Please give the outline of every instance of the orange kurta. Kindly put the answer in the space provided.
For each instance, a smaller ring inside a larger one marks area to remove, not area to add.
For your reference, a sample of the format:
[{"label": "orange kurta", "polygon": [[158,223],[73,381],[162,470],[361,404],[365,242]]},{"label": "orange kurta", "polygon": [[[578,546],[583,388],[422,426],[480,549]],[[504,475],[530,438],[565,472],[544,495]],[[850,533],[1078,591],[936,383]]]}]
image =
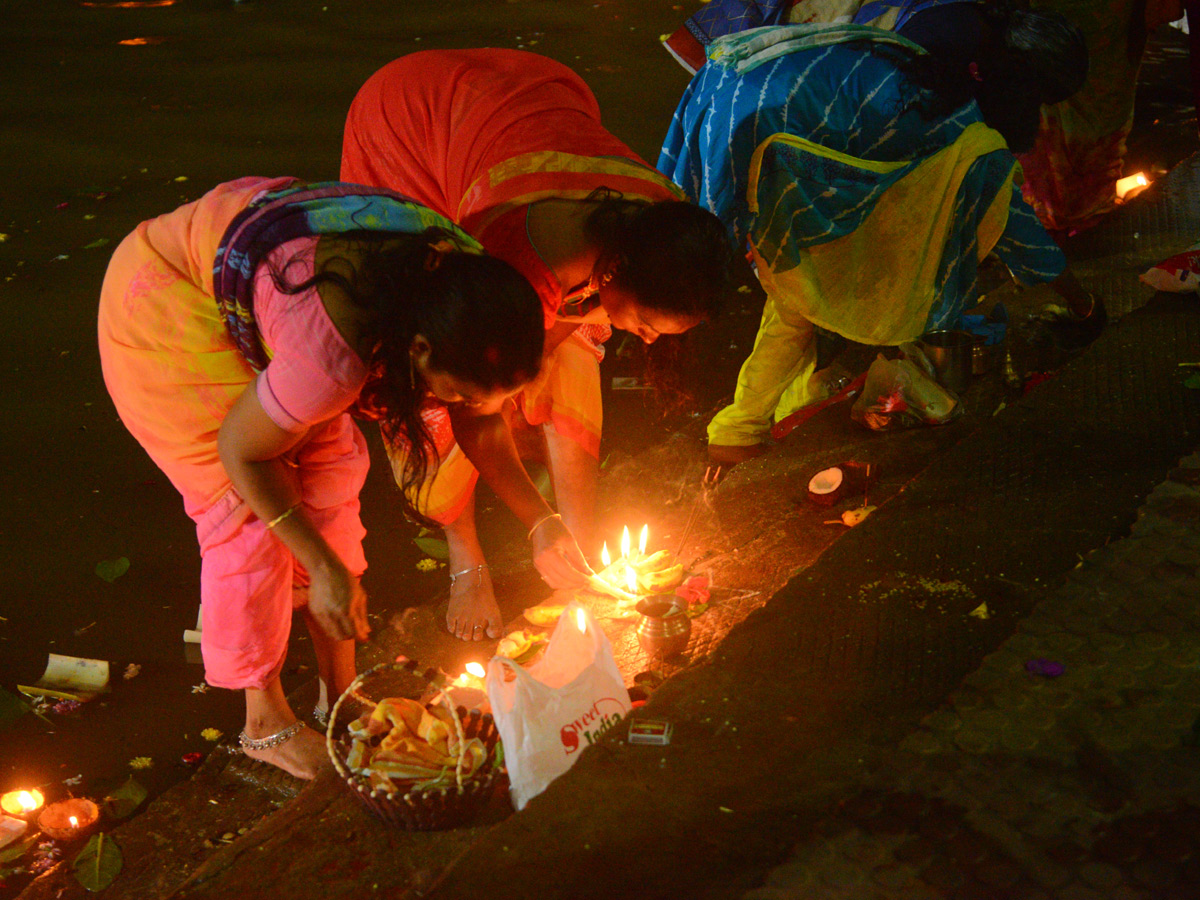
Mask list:
[{"label": "orange kurta", "polygon": [[[344,134],[341,180],[396,190],[450,218],[479,240],[488,252],[510,263],[531,282],[542,301],[548,328],[557,321],[578,321],[562,314],[563,295],[570,285],[561,285],[529,241],[525,226],[529,204],[546,199],[583,200],[603,186],[632,200],[659,201],[683,198],[677,188],[602,126],[597,100],[582,79],[567,66],[538,55],[514,49],[431,50],[406,56],[383,67],[364,84],[350,107]],[[542,375],[519,399],[526,419],[532,426],[547,423],[598,457],[602,420],[597,345],[609,335],[607,320],[590,318],[547,359]],[[477,473],[455,445],[445,408],[424,414],[442,463],[421,500],[422,513],[444,524],[455,520],[469,498]],[[392,447],[394,466],[404,450]]]}]

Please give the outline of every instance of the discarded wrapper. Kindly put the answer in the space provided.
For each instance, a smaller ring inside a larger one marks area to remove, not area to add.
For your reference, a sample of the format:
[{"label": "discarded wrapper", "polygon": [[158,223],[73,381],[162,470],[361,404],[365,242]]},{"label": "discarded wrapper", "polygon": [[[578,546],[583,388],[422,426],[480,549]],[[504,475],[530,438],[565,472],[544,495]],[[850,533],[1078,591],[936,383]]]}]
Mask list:
[{"label": "discarded wrapper", "polygon": [[669,745],[674,725],[668,721],[660,720],[640,719],[632,721],[629,727],[628,740],[629,744],[640,744],[662,746]]},{"label": "discarded wrapper", "polygon": [[50,653],[44,674],[35,685],[18,685],[18,689],[27,695],[48,697],[58,699],[84,700],[109,689],[109,662]]},{"label": "discarded wrapper", "polygon": [[0,849],[22,837],[25,833],[28,827],[27,822],[22,819],[5,815],[0,816]]}]

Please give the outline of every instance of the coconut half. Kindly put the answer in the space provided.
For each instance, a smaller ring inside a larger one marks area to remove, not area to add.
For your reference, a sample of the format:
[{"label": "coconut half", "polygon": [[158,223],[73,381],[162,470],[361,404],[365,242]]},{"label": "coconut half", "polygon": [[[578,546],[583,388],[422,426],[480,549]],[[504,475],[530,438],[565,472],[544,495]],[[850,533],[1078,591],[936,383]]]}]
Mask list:
[{"label": "coconut half", "polygon": [[820,506],[830,506],[838,501],[844,482],[844,473],[840,467],[831,467],[815,474],[810,480],[808,487],[808,498],[814,503]]}]

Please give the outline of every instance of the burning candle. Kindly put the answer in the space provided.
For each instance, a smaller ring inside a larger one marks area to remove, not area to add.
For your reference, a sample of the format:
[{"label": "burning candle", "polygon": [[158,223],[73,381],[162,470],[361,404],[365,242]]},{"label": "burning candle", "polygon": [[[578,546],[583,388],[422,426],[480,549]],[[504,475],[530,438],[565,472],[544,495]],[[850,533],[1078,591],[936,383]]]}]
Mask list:
[{"label": "burning candle", "polygon": [[628,526],[624,526],[621,542],[622,559],[629,560],[631,551],[631,544]]},{"label": "burning candle", "polygon": [[602,545],[601,558],[602,565],[606,568],[612,564],[611,556],[607,548],[606,542]]},{"label": "burning candle", "polygon": [[644,524],[640,534],[638,554],[638,559],[645,555],[648,539],[648,524]]},{"label": "burning candle", "polygon": [[70,839],[85,835],[88,831],[99,819],[99,808],[93,801],[83,798],[72,798],[47,805],[38,818],[38,825],[47,836],[56,839]]},{"label": "burning candle", "polygon": [[1149,185],[1149,181],[1144,173],[1139,172],[1133,175],[1119,179],[1116,183],[1116,194],[1118,198],[1122,200],[1127,199],[1135,195]]},{"label": "burning candle", "polygon": [[587,623],[586,615],[583,609],[578,608],[575,615],[577,627],[581,633],[586,633]]},{"label": "burning candle", "polygon": [[635,570],[631,566],[627,570],[627,589],[630,594],[636,595],[638,592],[637,575]]},{"label": "burning candle", "polygon": [[20,817],[27,817],[41,808],[44,802],[44,798],[41,792],[36,790],[16,790],[7,793],[0,797],[0,808],[9,815]]}]

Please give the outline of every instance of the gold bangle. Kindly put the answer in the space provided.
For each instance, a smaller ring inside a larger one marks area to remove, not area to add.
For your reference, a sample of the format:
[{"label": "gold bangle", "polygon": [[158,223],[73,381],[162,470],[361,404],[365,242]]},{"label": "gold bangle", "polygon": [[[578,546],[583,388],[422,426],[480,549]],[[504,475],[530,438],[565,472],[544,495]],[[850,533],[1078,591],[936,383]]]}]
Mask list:
[{"label": "gold bangle", "polygon": [[551,519],[562,519],[561,515],[555,512],[551,512],[538,519],[530,529],[528,533],[527,539],[532,540],[533,535],[543,524]]},{"label": "gold bangle", "polygon": [[298,509],[300,504],[295,504],[266,524],[266,528],[269,530],[274,528],[290,516]]}]

